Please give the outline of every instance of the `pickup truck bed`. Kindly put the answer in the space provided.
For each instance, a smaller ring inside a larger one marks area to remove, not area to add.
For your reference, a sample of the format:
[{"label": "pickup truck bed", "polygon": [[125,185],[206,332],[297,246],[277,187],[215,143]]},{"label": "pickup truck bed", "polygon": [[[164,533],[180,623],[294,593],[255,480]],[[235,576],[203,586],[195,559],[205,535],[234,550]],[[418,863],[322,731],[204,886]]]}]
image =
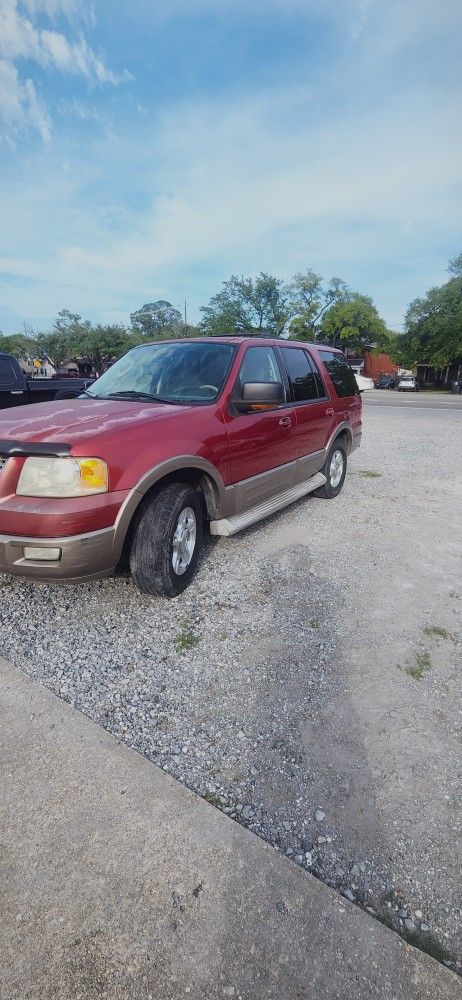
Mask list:
[{"label": "pickup truck bed", "polygon": [[58,399],[74,398],[81,394],[85,387],[92,379],[77,377],[26,379],[16,358],[0,352],[0,409],[32,403],[52,401]]}]

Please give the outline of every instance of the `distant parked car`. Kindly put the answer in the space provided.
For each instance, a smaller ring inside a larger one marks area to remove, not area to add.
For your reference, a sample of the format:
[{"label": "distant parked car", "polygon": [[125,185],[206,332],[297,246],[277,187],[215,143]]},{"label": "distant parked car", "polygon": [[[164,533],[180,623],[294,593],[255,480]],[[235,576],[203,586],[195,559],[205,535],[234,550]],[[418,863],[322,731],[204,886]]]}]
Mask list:
[{"label": "distant parked car", "polygon": [[358,388],[361,392],[367,390],[374,389],[374,383],[372,378],[366,377],[360,374],[361,373],[354,372],[355,377]]},{"label": "distant parked car", "polygon": [[418,392],[420,387],[417,378],[414,376],[402,376],[398,384],[398,391],[413,391]]},{"label": "distant parked car", "polygon": [[396,384],[394,376],[387,374],[381,374],[376,382],[376,388],[381,389],[394,389]]}]

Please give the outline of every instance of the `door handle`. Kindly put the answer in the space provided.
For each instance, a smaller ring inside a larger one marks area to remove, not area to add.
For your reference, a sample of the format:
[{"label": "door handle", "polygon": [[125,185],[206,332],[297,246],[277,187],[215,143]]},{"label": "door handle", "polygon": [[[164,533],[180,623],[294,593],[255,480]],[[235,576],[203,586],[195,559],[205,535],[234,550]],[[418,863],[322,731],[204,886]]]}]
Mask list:
[{"label": "door handle", "polygon": [[279,426],[284,427],[290,427],[292,422],[290,417],[281,417],[279,421]]},{"label": "door handle", "polygon": [[15,395],[24,394],[24,390],[12,390],[11,393],[11,395]]},{"label": "door handle", "polygon": [[326,411],[326,416],[334,416],[334,409],[332,408],[328,408]]}]

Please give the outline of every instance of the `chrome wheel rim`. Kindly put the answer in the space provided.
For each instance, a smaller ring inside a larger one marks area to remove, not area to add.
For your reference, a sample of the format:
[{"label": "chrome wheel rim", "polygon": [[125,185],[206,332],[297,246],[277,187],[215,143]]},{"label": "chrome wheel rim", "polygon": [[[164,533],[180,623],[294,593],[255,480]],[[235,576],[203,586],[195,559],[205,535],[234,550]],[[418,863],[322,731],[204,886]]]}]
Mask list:
[{"label": "chrome wheel rim", "polygon": [[333,489],[337,488],[342,478],[344,466],[344,460],[342,452],[340,450],[336,450],[333,454],[331,459],[329,475],[330,484]]},{"label": "chrome wheel rim", "polygon": [[174,533],[172,547],[172,566],[176,575],[183,575],[186,571],[191,562],[195,550],[197,530],[196,518],[193,508],[187,507],[180,513]]}]

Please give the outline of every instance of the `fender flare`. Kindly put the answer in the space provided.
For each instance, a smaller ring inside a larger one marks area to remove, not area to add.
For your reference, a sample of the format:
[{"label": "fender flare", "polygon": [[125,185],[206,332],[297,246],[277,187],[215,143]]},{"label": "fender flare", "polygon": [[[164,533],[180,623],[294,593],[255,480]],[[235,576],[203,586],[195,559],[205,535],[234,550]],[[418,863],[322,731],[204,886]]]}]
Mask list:
[{"label": "fender flare", "polygon": [[208,516],[212,519],[220,517],[225,504],[225,485],[221,475],[213,464],[200,456],[180,455],[160,463],[143,475],[125,499],[120,509],[115,523],[114,544],[114,554],[117,562],[120,559],[126,536],[133,517],[144,496],[159,482],[166,477],[183,470],[192,470],[202,473],[201,484],[204,493]]},{"label": "fender flare", "polygon": [[352,449],[353,439],[353,433],[351,425],[348,421],[344,421],[335,427],[325,447],[326,455],[327,455],[334,441],[343,433],[347,432],[348,440],[348,446],[347,450],[349,455]]}]

